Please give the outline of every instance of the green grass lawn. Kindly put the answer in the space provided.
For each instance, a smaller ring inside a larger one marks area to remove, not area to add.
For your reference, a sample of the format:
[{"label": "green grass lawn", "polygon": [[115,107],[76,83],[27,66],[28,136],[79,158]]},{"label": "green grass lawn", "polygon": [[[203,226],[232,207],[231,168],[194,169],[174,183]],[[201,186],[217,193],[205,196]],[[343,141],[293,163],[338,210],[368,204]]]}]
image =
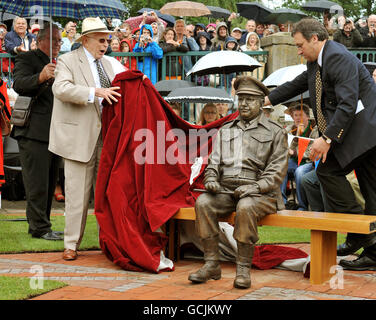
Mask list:
[{"label": "green grass lawn", "polygon": [[[63,241],[49,241],[33,238],[27,233],[28,225],[26,221],[9,221],[25,218],[25,216],[21,216],[0,214],[0,253],[15,253],[34,252],[63,251],[64,247]],[[30,283],[30,278],[0,276],[0,300],[17,300],[28,299],[52,290],[66,286],[67,284],[58,281],[46,280],[43,283],[43,289],[33,289]],[[296,229],[266,226],[263,226],[259,228],[259,244],[282,243],[299,243],[310,242],[310,230]],[[83,240],[79,250],[99,249],[97,224],[95,216],[91,214],[88,217]],[[60,231],[64,231],[65,220],[64,216],[51,216],[52,230]],[[343,234],[338,234],[338,243],[342,243],[345,237]]]},{"label": "green grass lawn", "polygon": [[[0,253],[44,252],[47,251],[63,251],[64,247],[63,241],[48,241],[41,239],[33,238],[27,233],[28,225],[26,221],[8,221],[11,219],[17,219],[24,218],[24,216],[6,215],[1,213],[0,218]],[[268,243],[293,243],[310,242],[310,230],[265,226],[259,227],[259,244]],[[83,240],[79,250],[99,249],[98,235],[96,217],[91,213],[88,217]],[[65,221],[64,216],[51,216],[52,230],[60,231],[64,230]],[[343,243],[345,236],[342,234],[338,234],[338,243]]]},{"label": "green grass lawn", "polygon": [[43,280],[43,288],[34,288],[38,284],[37,280],[34,284],[33,279],[21,277],[14,277],[0,276],[0,300],[22,300],[31,298],[50,291],[59,288],[66,286],[67,284],[58,281],[48,280]]},{"label": "green grass lawn", "polygon": [[[259,234],[259,240],[258,244],[275,243],[300,243],[305,242],[310,243],[310,230],[279,227],[267,226],[263,226],[258,228]],[[337,243],[339,244],[343,243],[345,239],[345,235],[337,232]]]},{"label": "green grass lawn", "polygon": [[[28,223],[25,221],[8,221],[11,219],[16,219],[25,218],[25,216],[20,216],[0,214],[0,253],[11,253],[34,252],[57,251],[64,251],[64,241],[48,241],[43,239],[33,238],[28,233]],[[88,217],[84,235],[80,248],[80,250],[99,249],[98,234],[96,218],[92,213]],[[51,216],[52,229],[56,231],[64,231],[65,220],[64,216]]]}]

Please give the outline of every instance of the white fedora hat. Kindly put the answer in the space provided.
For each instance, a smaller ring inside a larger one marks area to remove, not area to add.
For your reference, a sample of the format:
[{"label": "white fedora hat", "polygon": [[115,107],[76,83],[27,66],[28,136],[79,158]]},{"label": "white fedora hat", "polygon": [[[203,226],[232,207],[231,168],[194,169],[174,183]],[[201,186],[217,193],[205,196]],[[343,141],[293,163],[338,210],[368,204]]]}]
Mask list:
[{"label": "white fedora hat", "polygon": [[80,37],[75,41],[77,42],[81,42],[83,36],[84,36],[91,33],[105,33],[109,34],[114,33],[114,31],[108,30],[106,26],[99,17],[93,18],[94,17],[84,18],[82,25],[82,31]]}]

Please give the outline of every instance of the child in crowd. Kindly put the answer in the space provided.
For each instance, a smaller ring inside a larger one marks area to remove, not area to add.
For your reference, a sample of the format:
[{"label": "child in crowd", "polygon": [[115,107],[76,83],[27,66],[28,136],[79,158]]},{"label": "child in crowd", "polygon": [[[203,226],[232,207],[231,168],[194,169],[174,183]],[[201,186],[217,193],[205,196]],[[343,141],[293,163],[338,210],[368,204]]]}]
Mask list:
[{"label": "child in crowd", "polygon": [[[137,61],[136,57],[125,56],[121,56],[123,57],[120,57],[120,62],[128,69],[132,70],[136,70],[137,68]],[[123,39],[120,43],[120,52],[132,52],[131,46],[131,41],[127,39]]]},{"label": "child in crowd", "polygon": [[146,75],[151,81],[154,85],[158,81],[157,76],[158,60],[163,57],[163,51],[159,45],[153,40],[153,32],[152,27],[148,24],[146,24],[141,27],[140,34],[141,32],[138,43],[135,46],[133,50],[135,52],[147,52],[152,54],[152,57],[148,56],[144,57],[142,62],[139,58],[138,65],[138,69]]}]

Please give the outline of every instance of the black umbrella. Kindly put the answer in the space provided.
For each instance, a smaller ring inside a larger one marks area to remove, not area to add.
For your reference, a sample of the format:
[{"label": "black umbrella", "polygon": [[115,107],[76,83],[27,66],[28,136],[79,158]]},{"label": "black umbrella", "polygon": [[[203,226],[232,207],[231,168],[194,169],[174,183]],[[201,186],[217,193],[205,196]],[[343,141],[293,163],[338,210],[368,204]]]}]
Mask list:
[{"label": "black umbrella", "polygon": [[376,68],[376,63],[374,62],[365,62],[364,64],[368,71],[369,71],[371,75],[371,77],[373,73]]},{"label": "black umbrella", "polygon": [[167,26],[172,27],[174,26],[175,22],[175,18],[172,16],[167,14],[163,14],[159,12],[159,10],[148,8],[143,8],[137,11],[138,14],[143,14],[144,11],[151,12],[149,11],[153,11],[157,14],[158,18],[163,19],[167,24]]},{"label": "black umbrella", "polygon": [[326,0],[313,0],[315,1],[311,1],[307,2],[301,6],[301,8],[308,11],[319,12],[324,12],[328,11],[331,13],[335,13],[342,12],[343,14],[343,9],[338,3]]},{"label": "black umbrella", "polygon": [[268,23],[279,24],[283,24],[289,22],[297,22],[301,20],[303,18],[307,16],[305,13],[299,10],[287,8],[281,8],[283,9],[278,9],[276,10],[266,18]]},{"label": "black umbrella", "polygon": [[170,92],[170,93],[165,99],[168,103],[177,102],[183,103],[184,102],[197,103],[210,103],[208,102],[217,103],[233,103],[233,99],[229,95],[224,89],[215,88],[211,87],[195,86],[196,87],[178,88]]},{"label": "black umbrella", "polygon": [[229,10],[221,8],[222,7],[208,6],[207,6],[211,13],[208,17],[219,18],[228,18],[231,14],[231,12]]},{"label": "black umbrella", "polygon": [[173,79],[174,80],[162,80],[156,83],[155,87],[160,94],[162,96],[166,96],[172,91],[175,89],[180,88],[193,87],[194,85],[195,84],[189,81]]},{"label": "black umbrella", "polygon": [[273,10],[266,7],[260,3],[256,2],[240,2],[236,4],[238,13],[241,14],[239,15],[248,19],[252,19],[256,21],[257,22],[264,23],[268,22],[266,20],[267,16],[274,12],[273,11]]}]

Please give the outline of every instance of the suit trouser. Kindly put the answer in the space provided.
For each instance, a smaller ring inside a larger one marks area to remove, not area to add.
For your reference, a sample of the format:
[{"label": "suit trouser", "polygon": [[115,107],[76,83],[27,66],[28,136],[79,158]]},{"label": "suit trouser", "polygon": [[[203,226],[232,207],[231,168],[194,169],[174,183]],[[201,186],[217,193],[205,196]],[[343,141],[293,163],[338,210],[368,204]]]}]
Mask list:
[{"label": "suit trouser", "polygon": [[100,157],[103,146],[101,136],[99,136],[98,141],[92,156],[89,162],[85,163],[68,159],[64,159],[65,187],[65,219],[64,242],[64,247],[67,249],[76,250],[79,248],[85,229],[92,187],[95,191],[95,187],[99,164]]},{"label": "suit trouser", "polygon": [[48,143],[22,137],[18,141],[20,156],[20,160],[22,168],[22,174],[25,190],[27,203],[26,214],[29,226],[28,232],[32,234],[32,236],[39,237],[51,231],[50,217],[52,201],[56,184],[59,164],[62,159],[48,150]]},{"label": "suit trouser", "polygon": [[205,239],[218,236],[219,230],[218,217],[225,217],[236,211],[234,230],[233,236],[236,241],[248,244],[253,244],[257,243],[258,239],[257,222],[265,216],[276,211],[276,199],[263,195],[259,196],[247,197],[237,200],[232,195],[224,194],[217,194],[203,193],[198,198],[195,205],[196,215],[196,231],[201,239]]},{"label": "suit trouser", "polygon": [[[362,156],[356,159],[345,168],[341,168],[337,160],[332,152],[328,153],[327,158],[325,163],[320,162],[317,169],[317,174],[325,194],[327,203],[330,211],[334,212],[373,215],[376,215],[376,148],[373,148]],[[351,234],[347,236],[352,238],[356,241],[361,241],[366,250],[372,258],[376,259],[376,234],[367,235]],[[365,201],[365,209],[363,210],[361,206],[357,201],[353,190],[349,182],[345,176],[354,169],[359,183],[360,189]]]}]

